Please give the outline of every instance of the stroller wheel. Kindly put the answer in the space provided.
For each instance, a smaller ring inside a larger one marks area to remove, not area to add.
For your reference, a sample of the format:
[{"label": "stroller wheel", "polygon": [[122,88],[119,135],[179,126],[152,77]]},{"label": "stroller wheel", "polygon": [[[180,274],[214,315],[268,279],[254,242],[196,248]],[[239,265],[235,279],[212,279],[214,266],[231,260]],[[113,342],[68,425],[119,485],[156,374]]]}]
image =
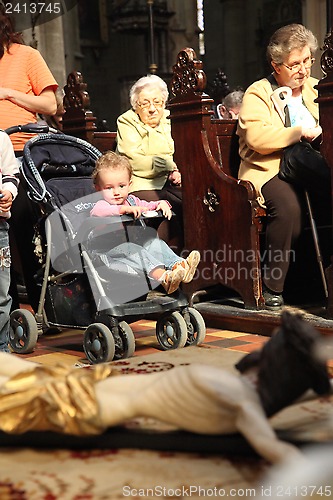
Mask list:
[{"label": "stroller wheel", "polygon": [[156,336],[158,341],[163,349],[164,350],[180,348],[184,347],[186,343],[188,334],[187,329],[186,323],[182,315],[179,312],[175,311],[171,313],[164,313],[157,321],[156,326]]},{"label": "stroller wheel", "polygon": [[133,332],[131,328],[127,322],[121,321],[118,325],[118,336],[114,338],[115,344],[115,351],[114,360],[125,359],[133,356],[135,351],[135,337]]},{"label": "stroller wheel", "polygon": [[36,321],[33,315],[29,310],[21,309],[15,309],[10,315],[9,345],[15,353],[24,354],[32,352],[37,344],[38,334],[38,329]]},{"label": "stroller wheel", "polygon": [[107,326],[102,323],[93,323],[85,330],[83,346],[86,356],[90,363],[95,364],[112,361],[115,353],[115,345],[113,336],[110,330]]},{"label": "stroller wheel", "polygon": [[188,309],[183,311],[183,316],[187,325],[187,333],[188,331],[187,337],[186,346],[195,345],[199,345],[203,343],[205,339],[206,333],[206,326],[203,318],[199,311],[193,308],[189,307]]}]

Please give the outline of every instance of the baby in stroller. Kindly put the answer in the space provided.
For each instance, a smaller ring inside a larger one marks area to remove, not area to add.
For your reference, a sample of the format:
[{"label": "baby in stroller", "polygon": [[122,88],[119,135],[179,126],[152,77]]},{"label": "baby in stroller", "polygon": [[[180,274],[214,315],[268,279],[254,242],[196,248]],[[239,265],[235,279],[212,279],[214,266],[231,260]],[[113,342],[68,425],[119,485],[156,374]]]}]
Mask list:
[{"label": "baby in stroller", "polygon": [[[199,252],[194,251],[185,259],[178,256],[163,241],[156,239],[156,231],[149,223],[155,220],[151,213],[139,216],[145,210],[159,209],[165,217],[171,217],[171,207],[165,202],[148,203],[129,196],[130,172],[122,162],[127,160],[112,153],[102,156],[101,152],[83,140],[61,134],[41,134],[27,142],[21,166],[22,179],[29,198],[38,205],[40,216],[35,228],[36,253],[40,263],[40,272],[34,277],[41,292],[36,315],[25,309],[17,309],[11,312],[10,345],[14,352],[24,354],[34,349],[39,335],[51,327],[84,329],[83,347],[86,356],[92,364],[131,357],[135,350],[135,337],[130,325],[139,319],[153,317],[156,321],[156,337],[163,350],[202,344],[206,331],[205,323],[199,311],[189,305],[188,300],[179,287],[180,283],[193,280],[200,258]],[[118,182],[122,194],[117,194],[117,205],[112,205],[104,199],[112,193],[113,187],[106,184],[105,174],[125,176],[124,182]],[[109,157],[116,164],[122,164],[123,168],[108,171],[104,163]],[[113,217],[102,217],[104,208],[116,211]],[[92,209],[96,210],[97,217],[90,216]],[[163,293],[154,292],[154,288],[161,288]]]},{"label": "baby in stroller", "polygon": [[[131,241],[123,243],[108,251],[105,257],[105,264],[111,261],[118,260],[136,270],[140,271],[144,270],[152,281],[156,281],[160,283],[168,294],[175,292],[182,282],[189,283],[193,278],[200,260],[199,251],[193,250],[186,259],[180,257],[162,240],[158,238],[150,238],[141,245]],[[104,198],[97,202],[91,212],[91,216],[104,217],[127,214],[137,218],[148,211],[161,211],[164,217],[168,219],[172,218],[171,204],[165,200],[152,201],[148,202],[133,195],[129,195],[132,173],[132,168],[128,159],[113,152],[109,151],[98,159],[92,175],[96,190],[102,192]]]}]

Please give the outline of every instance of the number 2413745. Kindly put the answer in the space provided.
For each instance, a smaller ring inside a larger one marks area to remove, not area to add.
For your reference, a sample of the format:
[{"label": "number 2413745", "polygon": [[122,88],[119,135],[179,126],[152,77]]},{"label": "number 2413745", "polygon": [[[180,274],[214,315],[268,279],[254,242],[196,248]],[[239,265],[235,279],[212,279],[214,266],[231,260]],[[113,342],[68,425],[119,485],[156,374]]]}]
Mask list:
[{"label": "number 2413745", "polygon": [[6,14],[18,14],[22,13],[33,14],[40,14],[44,12],[51,14],[61,14],[62,11],[60,2],[40,2],[32,3],[28,2],[24,3],[20,2],[13,3],[7,2],[5,5]]}]

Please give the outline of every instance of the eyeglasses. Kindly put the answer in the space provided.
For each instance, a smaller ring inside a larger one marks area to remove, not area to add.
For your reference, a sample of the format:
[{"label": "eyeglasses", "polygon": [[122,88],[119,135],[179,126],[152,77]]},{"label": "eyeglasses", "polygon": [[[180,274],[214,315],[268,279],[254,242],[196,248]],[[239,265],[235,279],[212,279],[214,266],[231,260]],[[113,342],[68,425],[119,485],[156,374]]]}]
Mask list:
[{"label": "eyeglasses", "polygon": [[141,103],[138,102],[137,105],[142,109],[148,109],[152,106],[153,106],[158,109],[163,107],[164,103],[164,101],[162,100],[155,100],[151,101],[145,101]]},{"label": "eyeglasses", "polygon": [[303,65],[306,69],[308,69],[314,64],[315,60],[315,58],[313,58],[307,57],[302,63],[298,63],[291,66],[286,65],[285,63],[280,63],[284,66],[291,71],[295,72],[295,73],[300,71]]}]

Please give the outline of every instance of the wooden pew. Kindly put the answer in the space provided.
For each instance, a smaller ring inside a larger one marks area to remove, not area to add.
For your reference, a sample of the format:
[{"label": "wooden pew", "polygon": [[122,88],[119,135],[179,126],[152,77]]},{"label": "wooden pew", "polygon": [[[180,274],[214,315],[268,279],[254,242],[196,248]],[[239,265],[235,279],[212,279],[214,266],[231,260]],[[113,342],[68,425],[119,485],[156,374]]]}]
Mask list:
[{"label": "wooden pew", "polygon": [[67,83],[64,89],[65,94],[64,99],[64,106],[65,112],[62,119],[62,131],[66,134],[81,138],[92,144],[102,152],[115,149],[116,141],[116,132],[108,131],[98,131],[96,124],[97,120],[90,108],[90,98],[87,89],[87,85],[83,80],[82,73],[74,71],[70,73],[67,79]]},{"label": "wooden pew", "polygon": [[265,210],[258,205],[254,188],[250,182],[237,180],[236,176],[239,164],[235,121],[213,119],[212,100],[204,91],[206,83],[206,77],[193,49],[187,48],[180,52],[173,70],[171,89],[173,96],[169,101],[168,107],[171,113],[172,133],[175,144],[175,160],[180,169],[182,176],[185,250],[197,249],[201,252],[202,258],[197,278],[186,287],[186,291],[192,294],[201,290],[206,290],[215,285],[222,285],[237,292],[243,300],[245,308],[262,309],[264,305],[260,267],[260,234]]},{"label": "wooden pew", "polygon": [[[321,152],[331,169],[331,197],[333,200],[333,150],[332,146],[333,142],[333,61],[332,57],[333,49],[333,32],[331,32],[325,38],[323,50],[321,57],[321,67],[325,76],[320,80],[317,86],[318,92],[318,97],[317,101],[319,106],[320,124],[323,130],[322,137]],[[326,273],[328,288],[328,295],[327,312],[329,317],[333,319],[333,256],[331,256],[331,265],[326,269]]]}]

